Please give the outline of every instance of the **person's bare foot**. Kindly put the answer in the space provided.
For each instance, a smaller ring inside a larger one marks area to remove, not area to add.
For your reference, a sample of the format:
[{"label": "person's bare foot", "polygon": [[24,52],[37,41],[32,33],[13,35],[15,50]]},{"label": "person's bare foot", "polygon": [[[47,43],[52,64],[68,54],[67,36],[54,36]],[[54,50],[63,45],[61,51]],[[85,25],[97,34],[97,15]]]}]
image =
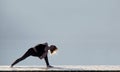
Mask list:
[{"label": "person's bare foot", "polygon": [[13,68],[13,65],[9,66],[12,68]]}]

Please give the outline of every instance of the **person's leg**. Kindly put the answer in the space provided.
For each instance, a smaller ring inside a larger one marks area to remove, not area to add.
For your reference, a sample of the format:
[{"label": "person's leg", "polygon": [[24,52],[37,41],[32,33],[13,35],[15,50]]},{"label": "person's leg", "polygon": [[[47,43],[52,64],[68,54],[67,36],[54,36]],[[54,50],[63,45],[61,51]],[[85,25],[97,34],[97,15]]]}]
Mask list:
[{"label": "person's leg", "polygon": [[46,57],[44,59],[46,63],[46,66],[49,67],[54,67],[50,65],[48,60],[48,56],[46,54]]},{"label": "person's leg", "polygon": [[29,56],[30,56],[32,51],[31,50],[33,49],[29,49],[23,56],[19,58],[14,62],[13,63],[11,66],[12,67],[19,62],[23,60]]}]

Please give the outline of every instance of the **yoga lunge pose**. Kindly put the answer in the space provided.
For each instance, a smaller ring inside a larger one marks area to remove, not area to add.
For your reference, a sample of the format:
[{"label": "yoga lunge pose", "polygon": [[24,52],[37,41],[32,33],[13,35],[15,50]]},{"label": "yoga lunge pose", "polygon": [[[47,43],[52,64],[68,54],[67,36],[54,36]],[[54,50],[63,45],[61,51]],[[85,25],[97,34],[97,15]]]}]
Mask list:
[{"label": "yoga lunge pose", "polygon": [[11,68],[12,67],[19,62],[30,56],[39,57],[37,58],[43,59],[43,57],[46,63],[46,66],[49,67],[54,67],[49,64],[47,53],[48,55],[48,50],[50,50],[51,54],[55,53],[58,48],[54,45],[52,45],[48,46],[48,43],[42,43],[44,44],[39,44],[34,47],[32,47],[29,49],[28,50],[23,56],[19,58],[14,62],[11,64]]}]

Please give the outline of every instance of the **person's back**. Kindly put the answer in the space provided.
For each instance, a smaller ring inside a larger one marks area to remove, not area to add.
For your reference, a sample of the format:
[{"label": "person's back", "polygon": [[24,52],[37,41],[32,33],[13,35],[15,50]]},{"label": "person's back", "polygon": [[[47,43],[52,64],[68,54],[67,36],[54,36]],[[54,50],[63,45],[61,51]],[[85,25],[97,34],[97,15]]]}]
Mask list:
[{"label": "person's back", "polygon": [[34,48],[36,49],[34,49],[39,57],[40,56],[45,52],[45,49],[46,45],[42,44],[38,44],[40,45],[36,45]]}]

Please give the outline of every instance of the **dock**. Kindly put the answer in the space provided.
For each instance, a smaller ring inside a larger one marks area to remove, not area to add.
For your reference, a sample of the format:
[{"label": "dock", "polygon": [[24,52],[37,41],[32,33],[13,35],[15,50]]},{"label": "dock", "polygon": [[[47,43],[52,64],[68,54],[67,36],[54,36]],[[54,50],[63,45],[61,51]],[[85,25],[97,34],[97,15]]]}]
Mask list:
[{"label": "dock", "polygon": [[108,72],[112,71],[113,72],[120,72],[120,65],[54,65],[54,67],[52,68],[47,68],[44,66],[15,66],[12,68],[9,66],[0,66],[0,72],[2,71],[3,72],[7,72],[5,71],[10,72],[65,72],[63,71],[70,72],[92,72],[90,71],[94,72],[98,72],[97,71],[101,72],[105,71]]}]

